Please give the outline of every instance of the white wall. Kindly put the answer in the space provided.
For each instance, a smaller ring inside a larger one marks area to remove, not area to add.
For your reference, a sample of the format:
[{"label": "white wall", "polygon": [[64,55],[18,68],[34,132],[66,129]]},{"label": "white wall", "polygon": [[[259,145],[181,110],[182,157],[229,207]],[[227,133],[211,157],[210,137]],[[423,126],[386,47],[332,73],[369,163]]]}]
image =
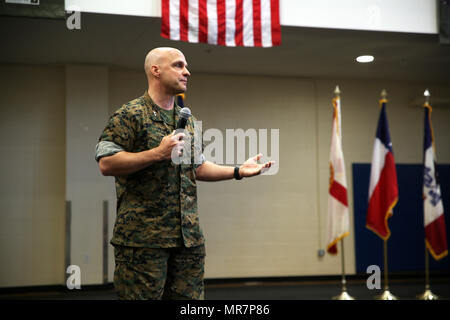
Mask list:
[{"label": "white wall", "polygon": [[161,16],[161,0],[126,0],[128,1],[112,0],[65,0],[65,9],[71,11],[75,10],[83,12],[128,15],[136,16],[159,17]]},{"label": "white wall", "polygon": [[325,28],[382,31],[420,33],[438,33],[437,12],[436,1],[430,0],[365,0],[361,1],[347,0],[311,0],[307,1],[287,0],[281,0],[280,5],[281,24],[288,26],[314,27]]},{"label": "white wall", "polygon": [[[310,0],[306,1],[290,0],[280,0],[280,23],[284,26],[311,27],[345,29],[400,32],[423,33],[438,33],[438,29],[436,1],[430,0],[361,0],[357,1],[351,0]],[[87,12],[155,17],[161,17],[161,0],[130,0],[126,1],[96,0],[65,0],[66,10],[74,10],[73,6],[83,12]]]},{"label": "white wall", "polygon": [[65,200],[65,132],[64,69],[55,67],[7,66],[0,64],[0,85],[1,89],[0,100],[0,136],[2,148],[0,162],[1,171],[0,192],[0,287],[61,284],[64,280],[64,234]]},{"label": "white wall", "polygon": [[[71,202],[71,233],[70,264],[77,265],[81,268],[81,284],[97,284],[103,282],[103,200],[109,201],[109,238],[111,237],[112,223],[115,217],[114,179],[110,177],[103,177],[94,158],[95,146],[108,118],[108,68],[103,66],[88,66],[70,65],[65,68],[66,99],[66,199]],[[114,262],[112,248],[109,244],[109,278],[111,282],[113,278],[112,267]]]}]

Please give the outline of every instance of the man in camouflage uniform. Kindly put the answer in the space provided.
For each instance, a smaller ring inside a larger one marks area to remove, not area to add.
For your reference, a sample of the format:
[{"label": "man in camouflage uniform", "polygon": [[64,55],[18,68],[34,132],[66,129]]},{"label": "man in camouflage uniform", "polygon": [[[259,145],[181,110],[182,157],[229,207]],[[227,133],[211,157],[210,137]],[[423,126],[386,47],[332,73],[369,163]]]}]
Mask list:
[{"label": "man in camouflage uniform", "polygon": [[175,96],[186,91],[187,81],[190,75],[185,58],[181,51],[173,48],[156,48],[147,54],[144,66],[148,82],[148,90],[140,97],[125,104],[112,115],[103,132],[96,147],[96,159],[103,175],[115,177],[117,198],[117,215],[111,242],[115,251],[115,269],[114,280],[115,288],[120,299],[199,299],[203,291],[203,282],[205,253],[204,240],[198,217],[196,180],[213,181],[254,176],[260,174],[262,169],[270,167],[273,162],[258,164],[261,154],[251,158],[238,168],[222,166],[206,161],[194,142],[190,143],[190,163],[174,164],[172,154],[178,154],[185,144],[186,138],[195,136],[195,118],[190,116],[184,132],[175,132],[181,109],[175,102]]}]

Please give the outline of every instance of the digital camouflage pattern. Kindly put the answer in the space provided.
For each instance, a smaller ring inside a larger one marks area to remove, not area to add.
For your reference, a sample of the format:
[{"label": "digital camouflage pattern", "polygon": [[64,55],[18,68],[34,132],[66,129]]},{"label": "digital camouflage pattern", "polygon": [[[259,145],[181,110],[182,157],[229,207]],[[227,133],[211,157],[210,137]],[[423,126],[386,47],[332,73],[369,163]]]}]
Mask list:
[{"label": "digital camouflage pattern", "polygon": [[[191,147],[191,164],[183,164],[176,165],[170,160],[159,161],[135,173],[125,176],[115,178],[117,201],[117,215],[111,244],[116,245],[133,247],[166,248],[183,246],[192,247],[201,245],[205,242],[199,223],[199,218],[197,210],[197,194],[195,170],[201,164],[195,164],[195,156],[203,150],[198,150],[192,140]],[[174,124],[169,122],[163,117],[159,107],[152,101],[147,92],[142,96],[125,104],[112,115],[98,141],[108,141],[113,142],[128,152],[139,152],[155,148],[159,145],[163,137],[174,131]],[[191,115],[185,129],[193,141],[194,135],[194,124],[195,118]],[[179,118],[180,107],[175,104],[175,124]]]},{"label": "digital camouflage pattern", "polygon": [[[151,248],[115,247],[115,259],[116,263],[114,277],[114,281],[115,289],[119,299],[130,300],[188,299],[192,299],[196,300],[201,298],[204,288],[203,280],[204,276],[204,269],[205,247],[203,246],[188,248],[170,248],[166,249],[156,248]],[[169,262],[171,267],[167,268]]]}]

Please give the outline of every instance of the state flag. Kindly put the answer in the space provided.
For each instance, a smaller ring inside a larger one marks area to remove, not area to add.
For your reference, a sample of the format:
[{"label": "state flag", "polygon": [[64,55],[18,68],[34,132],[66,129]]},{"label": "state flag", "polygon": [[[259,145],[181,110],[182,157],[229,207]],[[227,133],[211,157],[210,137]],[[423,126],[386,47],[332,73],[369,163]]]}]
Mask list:
[{"label": "state flag", "polygon": [[373,150],[369,190],[369,200],[366,221],[366,226],[384,240],[387,240],[390,236],[390,230],[388,226],[388,218],[393,215],[393,209],[398,200],[398,189],[396,169],[386,110],[387,99],[380,100],[381,110],[378,122],[376,136]]}]

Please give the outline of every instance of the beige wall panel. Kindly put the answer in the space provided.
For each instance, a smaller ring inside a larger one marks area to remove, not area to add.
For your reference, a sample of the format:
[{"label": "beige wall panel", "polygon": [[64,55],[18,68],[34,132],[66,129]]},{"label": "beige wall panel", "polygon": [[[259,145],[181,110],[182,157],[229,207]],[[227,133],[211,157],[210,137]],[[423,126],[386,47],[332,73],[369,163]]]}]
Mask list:
[{"label": "beige wall panel", "polygon": [[1,160],[2,174],[0,185],[0,258],[0,287],[60,284],[64,281],[64,226],[65,204],[65,120],[64,93],[64,73],[62,68],[49,67],[9,66],[1,65],[0,70],[0,84],[2,91],[0,98],[1,119],[0,132],[2,143],[2,156]]}]

